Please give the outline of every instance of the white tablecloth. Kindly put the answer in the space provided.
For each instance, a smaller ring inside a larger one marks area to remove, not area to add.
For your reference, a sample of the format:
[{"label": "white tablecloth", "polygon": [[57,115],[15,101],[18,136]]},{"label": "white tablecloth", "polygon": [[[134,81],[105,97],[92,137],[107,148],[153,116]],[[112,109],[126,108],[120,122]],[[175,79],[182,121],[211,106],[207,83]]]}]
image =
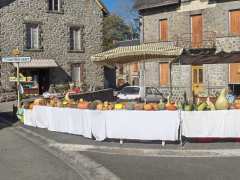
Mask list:
[{"label": "white tablecloth", "polygon": [[182,134],[187,137],[209,137],[230,138],[236,138],[240,137],[240,111],[238,110],[224,110],[222,111],[212,111],[190,112],[181,112],[181,117],[183,122],[182,126],[182,130],[183,130]]},{"label": "white tablecloth", "polygon": [[148,140],[168,140],[173,141],[178,140],[178,132],[180,120],[179,119],[179,113],[176,111],[153,111],[149,112],[145,111],[108,111],[104,113],[106,117],[106,130],[108,138],[121,139],[125,139]]},{"label": "white tablecloth", "polygon": [[33,111],[32,110],[24,109],[24,124],[27,126],[37,127],[36,122],[37,121],[33,120]]},{"label": "white tablecloth", "polygon": [[107,138],[120,139],[128,139],[151,140],[170,140],[174,141],[178,139],[178,131],[180,119],[178,111],[154,111],[150,112],[144,111],[129,111],[125,110],[119,111],[99,111],[85,110],[66,108],[55,108],[40,106],[35,106],[32,111],[28,110],[25,111],[25,117],[26,121],[24,123],[31,126],[42,128],[46,128],[51,131],[67,133],[79,135],[83,135],[84,137],[91,138],[93,134],[97,141],[101,141]]}]

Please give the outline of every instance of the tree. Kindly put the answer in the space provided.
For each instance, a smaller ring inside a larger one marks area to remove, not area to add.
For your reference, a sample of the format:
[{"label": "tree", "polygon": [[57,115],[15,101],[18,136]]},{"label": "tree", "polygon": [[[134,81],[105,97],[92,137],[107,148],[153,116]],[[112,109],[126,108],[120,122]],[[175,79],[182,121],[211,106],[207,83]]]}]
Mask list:
[{"label": "tree", "polygon": [[114,14],[112,15],[107,16],[109,17],[105,17],[103,25],[103,34],[104,38],[103,43],[104,50],[108,50],[115,47],[115,43],[114,42],[118,41],[122,41],[127,39],[131,39],[132,32],[131,31],[131,27],[127,24],[124,21],[120,16]]}]

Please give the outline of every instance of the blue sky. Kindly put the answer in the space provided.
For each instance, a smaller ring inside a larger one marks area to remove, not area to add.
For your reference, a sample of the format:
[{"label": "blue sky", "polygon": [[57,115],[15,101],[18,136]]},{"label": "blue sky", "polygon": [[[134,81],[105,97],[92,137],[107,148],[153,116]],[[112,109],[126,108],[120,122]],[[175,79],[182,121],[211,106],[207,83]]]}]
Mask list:
[{"label": "blue sky", "polygon": [[109,11],[114,12],[119,11],[119,5],[124,4],[122,3],[129,4],[129,6],[132,6],[133,2],[133,0],[102,0],[109,10]]},{"label": "blue sky", "polygon": [[110,12],[118,15],[124,18],[126,22],[129,22],[133,20],[136,16],[136,12],[133,12],[132,9],[133,4],[134,0],[102,0],[103,2],[106,6]]}]

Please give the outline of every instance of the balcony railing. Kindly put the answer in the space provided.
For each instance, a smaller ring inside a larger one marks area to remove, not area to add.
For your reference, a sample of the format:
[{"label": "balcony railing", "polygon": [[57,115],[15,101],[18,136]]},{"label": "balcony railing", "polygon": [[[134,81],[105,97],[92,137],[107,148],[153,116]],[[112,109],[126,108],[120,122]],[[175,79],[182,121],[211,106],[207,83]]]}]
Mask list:
[{"label": "balcony railing", "polygon": [[201,34],[203,35],[195,35],[191,33],[187,33],[176,36],[176,45],[185,49],[211,49],[216,47],[216,33],[211,31],[206,31]]}]

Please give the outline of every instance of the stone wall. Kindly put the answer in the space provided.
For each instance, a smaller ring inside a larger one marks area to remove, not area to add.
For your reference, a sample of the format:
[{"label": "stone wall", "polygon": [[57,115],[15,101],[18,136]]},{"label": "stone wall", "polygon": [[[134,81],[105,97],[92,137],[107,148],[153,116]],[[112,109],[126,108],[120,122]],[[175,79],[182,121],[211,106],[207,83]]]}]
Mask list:
[{"label": "stone wall", "polygon": [[[63,9],[63,13],[52,13],[48,12],[48,8],[47,1],[43,0],[17,0],[10,4],[0,9],[0,46],[3,51],[3,56],[9,55],[10,51],[15,48],[19,48],[23,52],[23,56],[30,56],[35,59],[54,59],[60,67],[51,71],[50,76],[51,83],[59,84],[68,82],[70,78],[71,64],[76,63],[85,63],[85,71],[86,83],[89,85],[103,87],[103,69],[97,66],[90,61],[90,56],[102,51],[102,30],[103,14],[101,10],[94,0],[64,0]],[[37,22],[41,24],[42,34],[42,40],[43,50],[38,52],[34,51],[24,51],[25,22]],[[84,47],[85,51],[81,53],[71,53],[68,51],[69,47],[69,36],[68,29],[69,25],[84,26]],[[2,75],[1,80],[5,81],[7,75],[9,74],[4,72],[8,72],[10,67],[1,70]],[[6,82],[2,82],[3,85]]]},{"label": "stone wall", "polygon": [[[229,31],[229,11],[231,10],[240,9],[240,1],[223,1],[216,3],[208,4],[206,0],[196,0],[193,2],[187,2],[180,6],[175,6],[167,7],[145,10],[141,12],[142,16],[141,38],[142,42],[159,42],[159,20],[164,19],[168,19],[169,40],[173,42],[177,40],[177,37],[182,37],[187,36],[186,41],[189,40],[189,44],[191,42],[190,38],[191,28],[191,15],[202,14],[203,18],[203,31],[211,31],[216,33],[217,40],[216,41],[216,48],[217,52],[224,50],[225,51],[240,51],[240,37],[231,37]],[[213,95],[221,89],[228,86],[229,72],[228,64],[221,64],[217,65],[203,65],[205,94],[211,94]],[[182,66],[174,65],[172,69],[172,91],[175,97],[180,97],[185,91],[190,98],[192,94],[192,66]],[[149,77],[146,77],[147,83],[149,85],[157,86],[164,94],[168,94],[170,91],[170,87],[159,87],[159,70],[154,62],[151,66],[149,63],[146,75]],[[197,2],[200,5],[196,5]]]}]

